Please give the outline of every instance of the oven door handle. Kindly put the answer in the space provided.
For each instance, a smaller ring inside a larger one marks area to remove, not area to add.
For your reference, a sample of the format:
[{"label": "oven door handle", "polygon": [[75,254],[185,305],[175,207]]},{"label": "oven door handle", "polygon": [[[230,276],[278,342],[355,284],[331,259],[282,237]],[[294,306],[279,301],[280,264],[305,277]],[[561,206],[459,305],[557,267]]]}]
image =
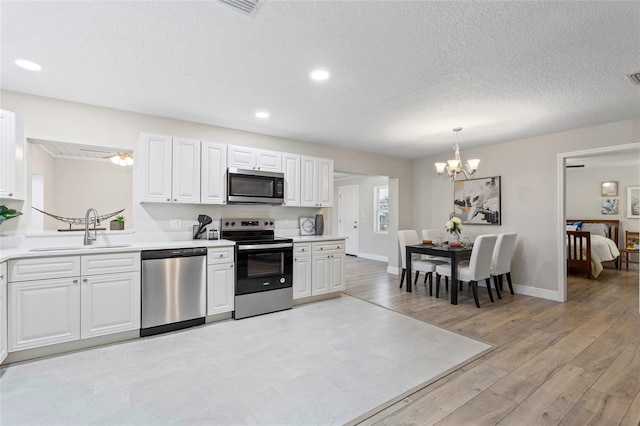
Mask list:
[{"label": "oven door handle", "polygon": [[237,246],[238,250],[239,251],[262,250],[272,249],[285,248],[292,248],[294,243],[279,243],[277,244],[254,244],[246,245],[242,244]]}]

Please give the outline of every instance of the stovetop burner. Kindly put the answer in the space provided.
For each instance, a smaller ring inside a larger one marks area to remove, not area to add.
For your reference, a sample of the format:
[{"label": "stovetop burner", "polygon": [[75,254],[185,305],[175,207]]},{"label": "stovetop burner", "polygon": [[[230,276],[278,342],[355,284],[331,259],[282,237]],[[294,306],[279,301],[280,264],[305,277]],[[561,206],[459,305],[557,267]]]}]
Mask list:
[{"label": "stovetop burner", "polygon": [[267,244],[280,242],[287,243],[294,241],[290,238],[275,237],[275,220],[272,218],[223,218],[221,221],[221,238],[239,242],[257,244]]}]

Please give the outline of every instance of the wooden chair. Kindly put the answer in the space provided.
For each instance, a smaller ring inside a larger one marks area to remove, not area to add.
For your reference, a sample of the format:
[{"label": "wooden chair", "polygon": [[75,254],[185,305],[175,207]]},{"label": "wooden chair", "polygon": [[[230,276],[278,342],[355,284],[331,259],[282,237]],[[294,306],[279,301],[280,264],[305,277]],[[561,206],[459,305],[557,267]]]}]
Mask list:
[{"label": "wooden chair", "polygon": [[[491,302],[494,302],[493,296],[491,290],[490,270],[493,253],[497,238],[497,235],[481,235],[475,241],[470,260],[468,265],[458,265],[458,280],[469,282],[472,289],[476,307],[480,307],[478,296],[478,281],[485,280],[487,289]],[[451,277],[451,264],[446,265],[438,265],[436,268],[437,279],[436,280],[436,297],[438,297],[439,291],[439,282],[440,276]],[[451,282],[452,287],[458,284]]]},{"label": "wooden chair", "polygon": [[[418,233],[414,230],[398,230],[398,239],[400,247],[402,264],[402,270],[400,286],[398,287],[402,288],[406,273],[406,246],[420,244],[421,242],[418,238]],[[433,279],[432,274],[439,263],[436,261],[421,260],[412,258],[412,270],[417,272],[416,273],[414,284],[417,283],[420,271],[425,273],[425,283],[428,276],[429,278],[429,292],[432,296],[432,289]],[[407,277],[408,281],[412,277]]]},{"label": "wooden chair", "polygon": [[[624,247],[620,249],[620,260],[618,263],[620,271],[624,262],[626,265],[626,270],[630,269],[629,268],[629,264],[640,264],[639,258],[640,254],[639,247],[640,249],[640,233],[631,231],[625,231],[625,242]],[[635,260],[632,258],[635,257]]]}]

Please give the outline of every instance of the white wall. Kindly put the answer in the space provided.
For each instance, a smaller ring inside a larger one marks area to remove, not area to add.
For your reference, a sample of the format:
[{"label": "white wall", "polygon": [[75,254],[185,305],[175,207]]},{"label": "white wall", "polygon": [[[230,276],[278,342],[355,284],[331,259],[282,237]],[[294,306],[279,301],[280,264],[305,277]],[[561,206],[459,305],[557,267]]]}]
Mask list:
[{"label": "white wall", "polygon": [[[558,275],[558,185],[559,179],[557,169],[558,154],[601,147],[637,143],[640,139],[640,118],[522,140],[471,149],[465,149],[464,140],[460,141],[462,159],[477,158],[481,159],[477,177],[502,176],[502,226],[476,225],[467,225],[463,233],[473,237],[483,233],[517,232],[519,236],[512,268],[514,282],[520,286],[520,291],[533,295],[557,300],[559,288]],[[413,215],[415,228],[442,227],[452,210],[453,196],[453,184],[448,181],[440,181],[435,173],[433,162],[448,160],[447,154],[414,160],[414,196]]]},{"label": "white wall", "polygon": [[[342,148],[304,142],[212,126],[106,108],[92,106],[13,92],[1,91],[1,108],[16,112],[24,122],[26,138],[30,138],[125,149],[136,149],[140,132],[146,132],[179,136],[256,147],[333,159],[335,170],[358,174],[388,176],[398,179],[399,184],[390,188],[391,203],[403,204],[403,208],[398,210],[397,220],[401,226],[411,226],[412,170],[412,161]],[[272,215],[279,220],[278,224],[283,227],[285,221],[297,224],[297,217],[315,214],[315,210],[306,208],[256,207],[248,211],[246,207],[232,206],[218,207],[187,205],[165,205],[139,204],[134,202],[132,219],[136,232],[136,238],[160,238],[181,239],[190,232],[190,223],[195,224],[198,213],[205,213],[213,217],[234,216],[243,214]],[[169,229],[169,221],[172,217],[182,219],[188,231],[174,232]],[[13,219],[18,230],[26,231],[26,218]],[[324,209],[325,221],[331,226],[331,209]],[[398,266],[399,260],[396,256],[389,259],[392,266]],[[324,233],[331,233],[332,229],[326,229]],[[31,209],[25,202],[24,209]]]},{"label": "white wall", "polygon": [[[620,220],[619,242],[620,247],[624,239],[624,230],[639,232],[639,219],[628,219],[626,213],[627,186],[638,186],[640,172],[638,166],[626,166],[624,167],[601,167],[567,168],[566,173],[566,215],[568,219],[595,219]],[[616,215],[602,215],[600,209],[602,200],[610,198],[618,199],[620,212]],[[601,197],[601,183],[606,181],[618,181],[618,197]]]},{"label": "white wall", "polygon": [[[344,186],[357,185],[359,189],[359,225],[358,229],[359,233],[359,256],[368,257],[379,259],[381,257],[387,258],[389,253],[388,250],[388,240],[391,238],[395,240],[397,234],[389,232],[384,234],[374,232],[374,186],[388,186],[389,182],[389,178],[382,176],[360,176],[351,178],[341,179],[334,182],[334,199],[337,200],[339,187]],[[338,230],[337,216],[337,208],[333,220],[333,228]],[[334,205],[337,207],[337,201]]]}]

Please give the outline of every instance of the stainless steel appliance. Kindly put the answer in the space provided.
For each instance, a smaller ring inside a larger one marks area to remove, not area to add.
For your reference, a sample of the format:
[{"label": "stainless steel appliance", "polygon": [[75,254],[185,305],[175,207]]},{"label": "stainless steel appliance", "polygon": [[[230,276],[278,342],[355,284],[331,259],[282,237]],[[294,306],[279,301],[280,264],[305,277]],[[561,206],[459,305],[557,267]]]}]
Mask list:
[{"label": "stainless steel appliance", "polygon": [[147,336],[197,325],[204,324],[206,312],[206,248],[187,248],[184,249],[150,250],[141,252],[142,265],[141,316],[141,336]]},{"label": "stainless steel appliance", "polygon": [[235,309],[233,317],[238,319],[293,308],[293,290],[292,286],[293,264],[293,240],[288,238],[278,238],[274,236],[275,224],[272,218],[263,218],[239,219],[221,219],[222,229],[221,238],[235,241],[236,261]]},{"label": "stainless steel appliance", "polygon": [[283,204],[284,200],[284,174],[282,173],[238,169],[229,167],[227,177],[228,186],[227,197],[228,204]]}]

